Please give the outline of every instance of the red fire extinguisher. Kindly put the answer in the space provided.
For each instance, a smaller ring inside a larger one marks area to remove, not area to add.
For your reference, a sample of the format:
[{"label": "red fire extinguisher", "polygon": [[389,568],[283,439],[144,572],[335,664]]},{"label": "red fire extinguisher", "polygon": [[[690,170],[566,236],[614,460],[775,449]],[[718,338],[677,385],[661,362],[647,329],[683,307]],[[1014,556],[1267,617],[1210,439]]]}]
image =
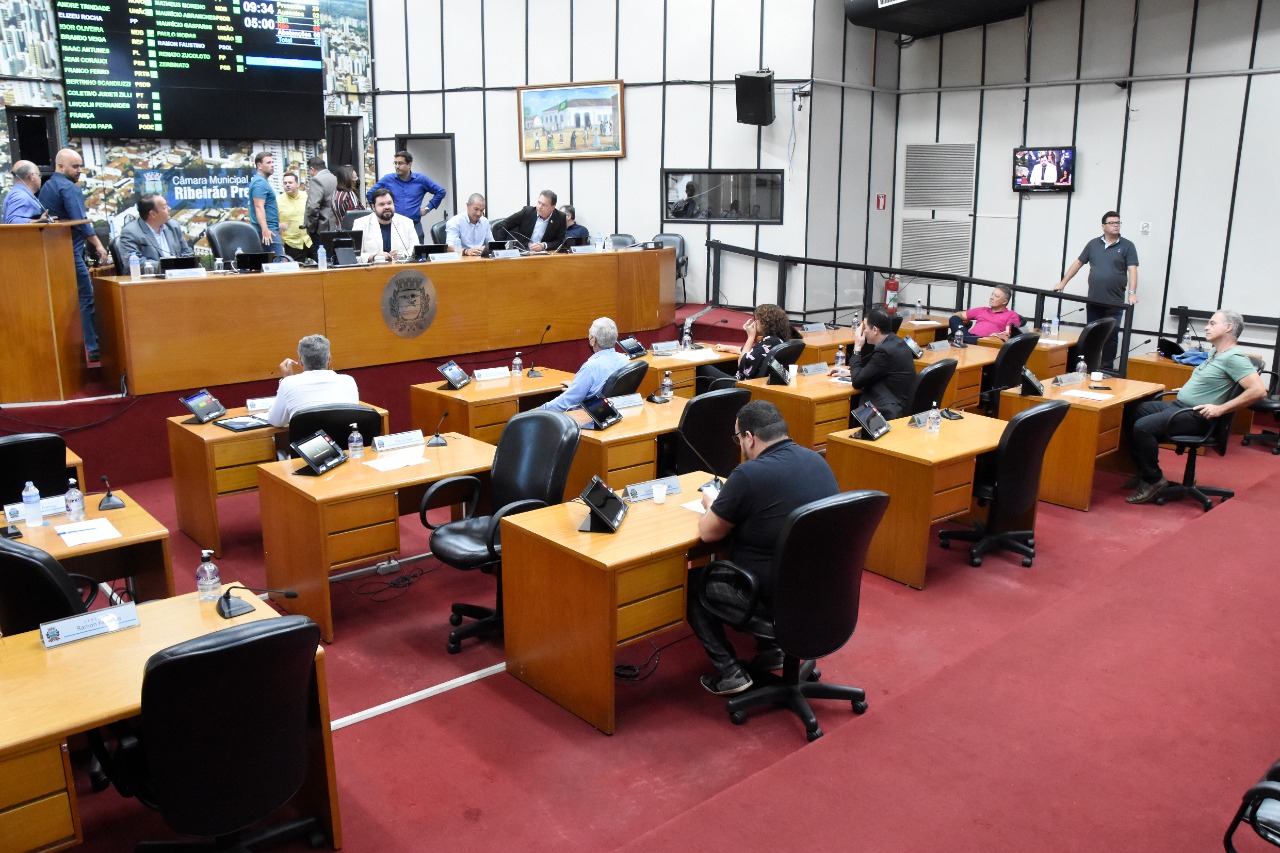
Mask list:
[{"label": "red fire extinguisher", "polygon": [[896,314],[896,309],[898,300],[899,282],[896,278],[889,277],[885,283],[885,307],[888,314],[892,316]]}]

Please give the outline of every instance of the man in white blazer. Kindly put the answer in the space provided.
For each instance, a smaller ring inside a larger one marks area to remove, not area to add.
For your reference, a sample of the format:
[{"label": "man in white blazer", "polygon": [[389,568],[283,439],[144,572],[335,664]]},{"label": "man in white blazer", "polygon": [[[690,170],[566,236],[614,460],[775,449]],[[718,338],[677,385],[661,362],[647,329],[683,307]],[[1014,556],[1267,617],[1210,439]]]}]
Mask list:
[{"label": "man in white blazer", "polygon": [[417,243],[417,234],[412,221],[407,217],[395,212],[395,202],[390,190],[383,188],[374,191],[372,196],[373,214],[359,218],[355,225],[363,234],[360,257],[362,262],[404,260],[413,256],[413,248]]}]

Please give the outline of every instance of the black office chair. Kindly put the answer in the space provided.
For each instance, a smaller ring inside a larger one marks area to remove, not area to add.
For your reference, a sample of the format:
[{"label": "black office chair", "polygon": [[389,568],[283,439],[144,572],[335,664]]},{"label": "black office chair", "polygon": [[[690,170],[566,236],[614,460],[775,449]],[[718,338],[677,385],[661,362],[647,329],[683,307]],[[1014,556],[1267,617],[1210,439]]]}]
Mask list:
[{"label": "black office chair", "polygon": [[[1169,424],[1169,443],[1173,443],[1177,454],[1187,456],[1182,483],[1171,484],[1160,491],[1153,500],[1158,505],[1164,505],[1167,501],[1190,497],[1198,501],[1206,512],[1213,508],[1211,497],[1219,497],[1221,502],[1234,496],[1234,491],[1226,488],[1200,485],[1197,481],[1197,459],[1201,448],[1211,449],[1220,456],[1224,457],[1235,415],[1234,411],[1209,422],[1206,432],[1179,434],[1173,432],[1175,427],[1191,430],[1193,422],[1188,418],[1181,419],[1174,417]],[[1235,399],[1244,389],[1238,383],[1228,399]],[[1176,396],[1176,392],[1166,392],[1156,398]]]},{"label": "black office chair", "polygon": [[1065,400],[1053,400],[1036,405],[1013,416],[1005,427],[998,447],[993,454],[984,454],[978,461],[973,492],[980,502],[990,504],[987,522],[977,522],[971,530],[943,530],[939,532],[940,544],[946,549],[952,540],[975,542],[969,553],[972,566],[981,566],[984,553],[1003,547],[1023,555],[1022,566],[1031,567],[1035,554],[1034,529],[1009,529],[1035,507],[1046,448],[1070,407]]},{"label": "black office chair", "polygon": [[984,372],[982,398],[983,414],[989,417],[998,417],[1001,390],[1020,387],[1022,371],[1039,341],[1040,335],[1033,333],[1025,333],[1005,341],[998,352],[995,361]]},{"label": "black office chair", "polygon": [[372,213],[371,209],[365,208],[351,210],[345,213],[342,218],[342,230],[348,231],[353,230],[355,222],[359,219]]},{"label": "black office chair", "polygon": [[707,392],[713,392],[726,389],[732,389],[737,387],[737,380],[731,375],[726,377],[718,377],[712,380],[707,387]]},{"label": "black office chair", "polygon": [[432,244],[445,245],[447,241],[447,221],[443,219],[430,226],[429,232]]},{"label": "black office chair", "polygon": [[[319,628],[308,617],[298,615],[267,619],[233,626],[156,652],[146,663],[141,692],[141,720],[136,737],[122,741],[111,768],[122,789],[159,812],[168,826],[182,835],[209,838],[213,841],[159,841],[138,843],[137,851],[220,850],[256,850],[265,845],[304,836],[314,848],[325,840],[318,818],[307,814],[249,835],[247,831],[291,800],[306,780],[314,661],[320,638]],[[216,737],[199,736],[213,723],[216,727]]]},{"label": "black office chair", "polygon": [[738,411],[750,401],[750,391],[745,388],[730,388],[697,395],[687,403],[676,432],[659,437],[658,446],[658,474],[664,477],[705,469],[709,463],[712,467],[711,473],[722,478],[728,476],[741,460],[741,450],[732,439]]},{"label": "black office chair", "polygon": [[115,274],[119,276],[126,275],[128,271],[127,259],[124,258],[119,243],[119,238],[109,241],[109,250],[115,269]]},{"label": "black office chair", "polygon": [[[465,571],[479,569],[494,575],[497,583],[496,602],[493,608],[454,602],[449,620],[456,629],[450,633],[446,647],[450,654],[459,653],[462,639],[500,632],[503,628],[500,525],[502,517],[560,503],[581,432],[574,419],[561,412],[531,411],[516,416],[507,422],[498,443],[489,478],[489,504],[493,509],[491,515],[475,516],[481,496],[482,481],[475,477],[452,477],[433,483],[422,499],[419,516],[423,526],[432,530],[430,545],[433,555],[443,563]],[[460,493],[465,494],[465,518],[437,525],[428,522],[427,511],[441,505],[459,503]],[[462,626],[463,617],[477,620]]]},{"label": "black office chair", "polygon": [[896,335],[898,334],[905,318],[904,315],[895,314],[890,317],[891,323],[891,332]]},{"label": "black office chair", "polygon": [[706,572],[707,580],[723,580],[747,590],[748,604],[742,612],[706,598],[704,589],[699,592],[708,610],[731,626],[777,642],[784,652],[783,675],[752,671],[752,679],[758,686],[727,700],[727,711],[735,725],[745,722],[747,708],[768,703],[787,706],[804,722],[810,742],[824,734],[808,702],[809,697],[849,700],[855,713],[862,714],[867,706],[863,689],[819,682],[812,661],[839,650],[852,635],[858,619],[861,577],[870,542],[890,500],[885,493],[867,490],[844,493],[809,503],[793,511],[785,521],[773,554],[774,589],[762,589],[754,575],[728,561],[713,561]]},{"label": "black office chair", "polygon": [[767,375],[767,366],[768,362],[776,363],[784,367],[788,367],[795,364],[805,349],[805,342],[801,339],[795,339],[784,342],[775,347],[769,352],[766,362],[765,370],[760,375]]},{"label": "black office chair", "polygon": [[374,438],[382,434],[382,416],[370,406],[340,403],[311,406],[294,413],[289,422],[289,443],[292,444],[308,437],[318,430],[324,430],[342,449],[347,450],[352,422],[356,424],[363,438],[366,447],[371,447]]},{"label": "black office chair", "polygon": [[[1249,406],[1250,410],[1258,415],[1270,414],[1274,420],[1280,421],[1280,379],[1275,372],[1259,369],[1259,375],[1268,389],[1267,396]],[[1244,436],[1241,443],[1247,446],[1255,441],[1265,445],[1271,445],[1273,455],[1280,455],[1280,432],[1269,430],[1264,428],[1258,433],[1252,433]],[[1266,380],[1265,376],[1271,376],[1270,382]]]},{"label": "black office chair", "polygon": [[209,227],[206,232],[210,246],[215,258],[223,258],[229,265],[238,251],[245,253],[260,253],[264,251],[261,234],[255,226],[247,222],[235,220],[224,220]]},{"label": "black office chair", "polygon": [[[1111,375],[1119,375],[1109,367],[1101,365],[1102,352],[1108,339],[1113,336],[1117,323],[1113,317],[1105,317],[1088,323],[1081,331],[1075,346],[1076,360],[1084,358],[1089,371],[1103,371]],[[1067,366],[1074,369],[1074,361]]]},{"label": "black office chair", "polygon": [[68,487],[69,474],[66,464],[66,445],[61,436],[49,433],[21,433],[0,438],[0,503],[9,504],[21,501],[21,493],[27,481],[32,481],[43,497],[64,494]]},{"label": "black office chair", "polygon": [[1223,842],[1226,853],[1236,853],[1233,838],[1241,822],[1248,822],[1258,836],[1272,845],[1280,847],[1280,762],[1275,762],[1259,782],[1255,783],[1243,796],[1242,802],[1226,832]]},{"label": "black office chair", "polygon": [[660,233],[654,236],[653,240],[665,248],[669,247],[675,249],[676,259],[676,277],[681,283],[682,288],[686,287],[685,281],[688,270],[689,259],[686,250],[684,237],[680,234]]},{"label": "black office chair", "polygon": [[638,359],[628,363],[617,370],[606,379],[601,390],[601,396],[610,397],[632,394],[637,392],[647,372],[649,362]]},{"label": "black office chair", "polygon": [[614,233],[609,236],[611,247],[615,250],[624,249],[636,243],[634,236],[630,234],[620,233]]},{"label": "black office chair", "polygon": [[902,414],[907,416],[929,411],[936,404],[940,404],[946,389],[956,369],[958,363],[956,359],[946,358],[929,365],[918,372],[912,392],[908,398],[908,407]]}]

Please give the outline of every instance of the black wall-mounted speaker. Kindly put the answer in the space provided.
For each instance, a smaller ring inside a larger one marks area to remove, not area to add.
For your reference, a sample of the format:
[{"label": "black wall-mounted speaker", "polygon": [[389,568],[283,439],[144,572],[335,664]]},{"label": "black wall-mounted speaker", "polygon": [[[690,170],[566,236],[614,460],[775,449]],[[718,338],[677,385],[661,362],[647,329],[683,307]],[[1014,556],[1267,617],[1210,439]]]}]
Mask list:
[{"label": "black wall-mounted speaker", "polygon": [[737,114],[737,121],[741,123],[765,126],[772,124],[775,117],[773,83],[774,76],[772,70],[765,70],[736,74],[735,79]]}]

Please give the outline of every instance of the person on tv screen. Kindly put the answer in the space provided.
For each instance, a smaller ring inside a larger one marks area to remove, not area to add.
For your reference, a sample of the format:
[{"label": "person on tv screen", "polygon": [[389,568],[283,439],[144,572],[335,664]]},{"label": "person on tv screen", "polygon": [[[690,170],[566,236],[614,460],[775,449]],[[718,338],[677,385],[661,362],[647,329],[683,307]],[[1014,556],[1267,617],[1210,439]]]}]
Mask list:
[{"label": "person on tv screen", "polygon": [[1047,150],[1041,152],[1038,162],[1031,170],[1029,183],[1034,186],[1056,184],[1058,179],[1057,158],[1055,152]]},{"label": "person on tv screen", "polygon": [[1012,330],[1020,326],[1022,321],[1019,315],[1008,307],[1011,299],[1010,289],[1003,285],[997,285],[992,289],[987,306],[981,306],[955,313],[949,320],[951,337],[962,329],[964,340],[969,343],[976,343],[981,337],[992,337],[1007,341]]}]

